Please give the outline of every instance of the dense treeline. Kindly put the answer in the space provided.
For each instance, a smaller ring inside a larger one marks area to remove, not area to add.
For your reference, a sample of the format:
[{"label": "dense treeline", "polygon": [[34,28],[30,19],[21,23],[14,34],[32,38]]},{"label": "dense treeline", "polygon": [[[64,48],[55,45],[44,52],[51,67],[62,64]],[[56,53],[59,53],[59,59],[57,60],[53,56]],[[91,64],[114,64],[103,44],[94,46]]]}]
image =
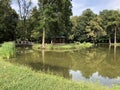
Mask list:
[{"label": "dense treeline", "polygon": [[103,43],[108,43],[108,41],[110,45],[112,41],[113,42],[116,44],[117,40],[118,42],[120,38],[120,29],[119,31],[120,23],[120,12],[117,10],[104,10],[99,13],[99,15],[96,14],[89,9],[85,9],[87,10],[83,11],[82,15],[78,16],[75,16],[71,18],[72,24],[73,26],[71,32],[70,39],[73,41],[77,41],[82,42],[87,41],[97,43],[97,42],[101,43],[105,42]]},{"label": "dense treeline", "polygon": [[[14,40],[23,40],[38,41],[42,43],[42,44],[44,48],[44,42],[50,43],[51,37],[56,37],[65,36],[66,38],[66,42],[73,42],[75,41],[80,42],[84,42],[103,43],[115,43],[120,41],[120,29],[119,31],[120,23],[120,12],[117,10],[104,10],[99,13],[99,15],[95,14],[92,10],[88,9],[84,10],[80,16],[72,16],[72,7],[71,0],[38,0],[38,7],[36,7],[32,8],[32,5],[31,0],[16,0],[18,1],[19,11],[19,13],[15,13],[17,12],[11,8],[11,1],[13,0],[0,0],[0,42]],[[20,12],[20,10],[24,10]],[[21,8],[25,8],[23,9],[21,9]]]}]

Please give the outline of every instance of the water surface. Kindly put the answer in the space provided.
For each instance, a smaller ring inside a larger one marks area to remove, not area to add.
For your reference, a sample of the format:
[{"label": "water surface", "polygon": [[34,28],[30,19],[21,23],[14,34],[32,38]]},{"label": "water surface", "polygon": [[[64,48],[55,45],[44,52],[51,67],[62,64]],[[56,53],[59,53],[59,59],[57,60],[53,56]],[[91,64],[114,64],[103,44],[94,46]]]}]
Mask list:
[{"label": "water surface", "polygon": [[12,60],[11,61],[11,62],[29,66],[30,67],[34,70],[38,71],[51,72],[56,75],[59,75],[64,77],[70,79],[77,81],[94,82],[99,82],[100,84],[109,86],[116,85],[120,85],[120,48],[118,47],[99,47],[95,48],[84,50],[68,52],[64,52],[46,51],[42,51],[36,52],[38,51],[20,49],[16,58]]}]

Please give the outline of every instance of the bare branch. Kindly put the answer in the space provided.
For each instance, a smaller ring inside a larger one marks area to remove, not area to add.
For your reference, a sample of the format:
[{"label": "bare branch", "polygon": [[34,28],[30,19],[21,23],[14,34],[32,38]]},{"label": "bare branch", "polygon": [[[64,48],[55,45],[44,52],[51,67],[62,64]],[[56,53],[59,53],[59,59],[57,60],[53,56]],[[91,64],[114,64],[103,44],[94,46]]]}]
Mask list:
[{"label": "bare branch", "polygon": [[17,0],[19,8],[20,17],[22,20],[22,13],[21,10],[22,12],[21,8],[22,10],[21,5],[21,1],[19,0]]},{"label": "bare branch", "polygon": [[[17,0],[18,3],[18,6],[19,6],[19,14],[21,19],[27,19],[29,16],[31,10],[30,10],[31,8],[32,3],[31,0],[29,0],[29,1],[28,0]],[[27,1],[28,1],[28,2]]]},{"label": "bare branch", "polygon": [[47,2],[51,5],[57,0],[49,0],[49,2]]}]

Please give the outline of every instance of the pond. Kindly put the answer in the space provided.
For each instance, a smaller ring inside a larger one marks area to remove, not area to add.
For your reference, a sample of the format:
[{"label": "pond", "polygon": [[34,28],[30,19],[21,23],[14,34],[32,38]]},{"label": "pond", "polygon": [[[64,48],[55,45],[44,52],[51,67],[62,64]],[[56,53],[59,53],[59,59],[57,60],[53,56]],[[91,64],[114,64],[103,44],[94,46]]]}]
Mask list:
[{"label": "pond", "polygon": [[94,82],[98,82],[103,85],[106,85],[110,87],[113,85],[120,85],[120,48],[118,47],[96,47],[98,48],[93,48],[85,50],[76,51],[66,52],[48,51],[37,51],[21,49],[18,50],[18,54],[17,57],[10,61],[13,63],[17,63],[31,67],[34,70],[38,71],[42,71],[53,74],[62,76],[68,79],[71,79],[77,81]]}]

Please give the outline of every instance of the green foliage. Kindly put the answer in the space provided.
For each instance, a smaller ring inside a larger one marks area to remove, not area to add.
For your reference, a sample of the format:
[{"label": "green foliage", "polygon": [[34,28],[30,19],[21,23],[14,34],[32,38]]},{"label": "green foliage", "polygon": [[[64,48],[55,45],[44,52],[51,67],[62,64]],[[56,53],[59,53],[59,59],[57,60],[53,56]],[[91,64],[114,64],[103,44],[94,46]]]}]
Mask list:
[{"label": "green foliage", "polygon": [[0,48],[0,58],[8,59],[12,57],[15,57],[16,54],[15,45],[13,42],[6,42],[2,44]]},{"label": "green foliage", "polygon": [[[84,11],[83,11],[82,15],[78,17],[74,17],[72,18],[77,18],[76,19],[76,22],[75,19],[73,21],[72,19],[72,24],[74,25],[76,26],[73,26],[72,30],[73,28],[72,32],[74,33],[71,33],[73,37],[74,35],[74,39],[72,40],[82,42],[89,40],[88,36],[87,35],[87,31],[85,30],[87,25],[89,25],[89,23],[95,16],[95,14],[91,11],[93,10],[87,9]],[[77,23],[75,24],[73,24],[75,22]]]},{"label": "green foliage", "polygon": [[42,37],[42,33],[41,32],[42,26],[39,22],[40,18],[39,17],[39,12],[37,8],[38,7],[34,7],[31,14],[30,21],[31,21],[30,24],[29,28],[30,32],[30,38],[34,40],[38,40]]},{"label": "green foliage", "polygon": [[[39,19],[38,21],[40,25],[38,26],[40,30],[41,29],[44,27],[45,27],[46,33],[46,38],[49,39],[53,36],[64,36],[62,35],[66,36],[67,39],[68,30],[69,32],[71,28],[70,16],[72,15],[72,9],[71,11],[72,6],[70,0],[47,0],[45,1],[39,0],[39,10],[38,8],[39,15]],[[43,3],[45,4],[42,4]]]},{"label": "green foliage", "polygon": [[74,41],[85,42],[83,41],[90,42],[101,42],[102,40],[102,44],[104,42],[108,42],[109,40],[109,42],[113,41],[114,38],[114,42],[118,40],[119,40],[120,36],[119,34],[120,32],[119,28],[120,26],[120,21],[119,23],[120,17],[120,12],[117,10],[103,10],[101,13],[100,11],[100,15],[96,15],[89,9],[85,9],[87,10],[83,11],[82,15],[81,15],[77,17],[75,16],[71,18],[71,21],[73,26],[71,31],[69,37],[70,40]]},{"label": "green foliage", "polygon": [[[20,25],[19,23],[18,26],[20,30],[21,32],[19,34],[20,38],[17,39],[23,39],[24,40],[29,39],[30,35],[29,36],[30,31],[28,30],[29,28],[27,27],[31,27],[29,25],[30,21],[29,23],[30,20],[29,20],[32,7],[32,3],[31,0],[16,0],[17,3],[15,4],[18,5],[19,13],[18,11],[19,15],[19,21]],[[21,28],[22,29],[20,29],[20,28]]]},{"label": "green foliage", "polygon": [[91,38],[91,41],[92,39],[95,44],[96,40],[96,39],[100,37],[105,35],[105,32],[102,27],[102,19],[99,17],[97,16],[95,17],[91,20],[89,22],[85,29],[87,33],[87,36]]},{"label": "green foliage", "polygon": [[[66,42],[75,42],[73,41],[82,42],[108,42],[113,42],[120,41],[120,28],[119,30],[120,24],[120,12],[117,10],[105,10],[101,11],[99,15],[97,15],[90,9],[88,9],[84,10],[80,16],[74,16],[70,18],[70,17],[72,14],[72,7],[71,0],[38,0],[38,8],[36,7],[32,8],[31,4],[31,0],[24,0],[20,2],[21,4],[21,14],[19,13],[20,18],[14,9],[11,8],[11,0],[0,0],[0,42],[7,41],[11,41],[19,39],[24,39],[41,42],[43,37],[42,36],[43,31],[45,31],[44,39],[45,38],[47,43],[51,43],[50,42],[51,37],[61,36],[65,36],[66,38]],[[21,0],[16,0],[19,1]]]},{"label": "green foliage", "polygon": [[33,71],[30,69],[26,67],[21,66],[21,67],[16,66],[9,63],[1,60],[0,63],[0,88],[4,90],[119,90],[120,88],[119,86],[113,87],[114,88],[109,88],[104,86],[100,86],[98,83],[92,84],[94,83],[83,83],[85,82],[78,83],[73,81],[67,80],[61,77],[51,75],[43,73],[43,72],[38,73]]},{"label": "green foliage", "polygon": [[113,39],[113,37],[115,42],[116,40],[116,34],[119,34],[120,31],[119,30],[120,22],[119,24],[120,16],[120,12],[116,10],[102,10],[104,11],[100,12],[100,17],[104,20],[102,21],[103,25],[103,26],[106,32],[108,37],[109,37],[110,42],[111,44],[111,39]]},{"label": "green foliage", "polygon": [[16,12],[14,12],[16,11],[12,9],[10,5],[11,1],[12,0],[0,0],[0,42],[4,41],[13,40],[15,39],[15,32],[17,24],[18,16]]},{"label": "green foliage", "polygon": [[77,21],[79,17],[77,16],[75,16],[71,18],[72,28],[70,32],[69,33],[69,40],[74,40],[76,35],[78,22]]}]

